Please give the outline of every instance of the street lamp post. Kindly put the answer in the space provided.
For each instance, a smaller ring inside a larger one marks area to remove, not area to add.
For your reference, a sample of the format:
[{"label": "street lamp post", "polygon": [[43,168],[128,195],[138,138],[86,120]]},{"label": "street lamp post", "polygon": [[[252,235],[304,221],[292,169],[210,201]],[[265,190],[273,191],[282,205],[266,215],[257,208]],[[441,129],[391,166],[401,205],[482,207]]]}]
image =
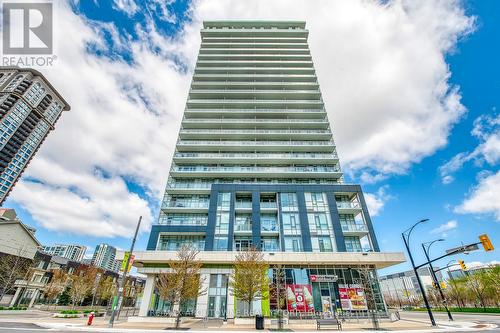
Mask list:
[{"label": "street lamp post", "polygon": [[424,243],[421,244],[427,260],[428,261],[432,279],[436,285],[449,319],[451,321],[453,321],[453,318],[448,308],[446,299],[442,289],[437,278],[436,272],[435,272],[433,267],[429,256],[430,250],[430,248],[434,243],[444,241],[444,239],[437,239],[430,242]]},{"label": "street lamp post", "polygon": [[412,265],[418,284],[421,291],[422,295],[432,326],[437,326],[433,315],[427,298],[422,283],[418,274],[418,270],[415,266],[414,260],[410,250],[409,243],[410,236],[413,229],[419,224],[427,221],[430,219],[422,219],[413,225],[413,226],[402,233],[402,237]]}]

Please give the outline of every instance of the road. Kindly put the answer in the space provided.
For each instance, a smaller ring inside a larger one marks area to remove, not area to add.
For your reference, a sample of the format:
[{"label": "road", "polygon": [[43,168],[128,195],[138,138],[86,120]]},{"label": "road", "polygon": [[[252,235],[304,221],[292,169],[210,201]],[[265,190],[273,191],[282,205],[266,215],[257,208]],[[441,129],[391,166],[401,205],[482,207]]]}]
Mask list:
[{"label": "road", "polygon": [[[465,313],[452,313],[454,320],[458,321],[462,321],[477,322],[481,324],[496,324],[499,328],[488,330],[488,332],[500,332],[500,315],[477,314]],[[401,319],[408,320],[414,320],[423,321],[429,319],[427,312],[423,311],[404,311],[400,313]],[[448,320],[447,314],[442,312],[433,312],[436,321],[441,322],[447,322]]]}]

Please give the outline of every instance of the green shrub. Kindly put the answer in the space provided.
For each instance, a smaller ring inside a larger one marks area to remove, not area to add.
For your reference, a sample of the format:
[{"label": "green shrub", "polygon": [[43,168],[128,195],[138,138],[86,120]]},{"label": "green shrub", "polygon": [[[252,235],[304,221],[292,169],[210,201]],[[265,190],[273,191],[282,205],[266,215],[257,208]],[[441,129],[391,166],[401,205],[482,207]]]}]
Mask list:
[{"label": "green shrub", "polygon": [[62,314],[78,314],[78,311],[76,310],[63,310],[59,312]]}]

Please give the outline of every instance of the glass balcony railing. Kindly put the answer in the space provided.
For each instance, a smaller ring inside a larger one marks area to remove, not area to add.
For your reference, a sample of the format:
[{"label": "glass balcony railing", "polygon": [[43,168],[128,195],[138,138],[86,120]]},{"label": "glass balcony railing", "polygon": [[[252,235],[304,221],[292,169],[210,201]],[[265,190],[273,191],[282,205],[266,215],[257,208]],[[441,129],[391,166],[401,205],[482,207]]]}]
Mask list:
[{"label": "glass balcony railing", "polygon": [[239,145],[243,146],[254,145],[270,146],[274,145],[285,146],[334,146],[334,142],[332,140],[324,141],[282,141],[278,140],[274,141],[252,141],[248,140],[244,141],[235,141],[231,140],[226,141],[194,140],[182,140],[177,143],[177,145]]},{"label": "glass balcony railing", "polygon": [[252,225],[250,223],[240,224],[236,223],[234,227],[234,231],[247,232],[245,231],[251,232],[252,230]]},{"label": "glass balcony railing", "polygon": [[368,229],[366,225],[356,225],[352,224],[346,225],[347,224],[342,224],[341,226],[343,231],[350,232],[368,232]]},{"label": "glass balcony railing", "polygon": [[252,202],[250,201],[235,201],[235,208],[252,208]]},{"label": "glass balcony railing", "polygon": [[232,130],[205,129],[204,129],[183,129],[179,132],[182,134],[243,134],[333,134],[328,130],[282,130],[278,129],[274,130],[246,130],[242,129]]},{"label": "glass balcony railing", "polygon": [[[243,109],[232,109],[222,110],[207,109],[199,110],[189,109],[185,112],[196,112],[200,111],[207,112],[214,112],[212,111],[221,112],[250,112],[325,112],[324,110],[316,109],[310,109],[306,110],[300,109],[287,110],[275,109],[268,110],[262,109],[253,109],[249,110]],[[275,119],[271,118],[267,119],[253,118],[244,119],[245,123],[251,122],[264,123],[323,123],[328,124],[328,121],[325,119]],[[237,118],[233,119],[232,118],[218,119],[196,118],[187,118],[183,120],[183,122],[204,123],[240,123],[243,121]]]},{"label": "glass balcony railing", "polygon": [[337,201],[337,208],[342,209],[352,209],[361,208],[361,204],[360,206],[359,202],[347,202]]},{"label": "glass balcony railing", "polygon": [[174,188],[193,189],[210,189],[212,184],[213,183],[200,183],[190,182],[192,183],[186,182],[169,182],[167,185],[168,188]]},{"label": "glass balcony railing", "polygon": [[174,154],[174,158],[236,158],[234,159],[240,158],[259,159],[263,158],[278,159],[294,158],[317,159],[338,159],[336,152],[332,153],[192,153],[188,153],[178,152]]},{"label": "glass balcony railing", "polygon": [[260,208],[277,208],[277,203],[275,202],[260,202]]},{"label": "glass balcony railing", "polygon": [[241,166],[177,166],[173,166],[171,171],[184,172],[232,172],[236,173],[255,172],[299,172],[340,172],[340,168],[333,166],[315,166],[293,167],[277,167]]},{"label": "glass balcony railing", "polygon": [[179,208],[208,208],[209,204],[209,201],[186,201],[182,200],[180,201],[168,201],[163,204],[163,208],[174,208],[172,207]]}]

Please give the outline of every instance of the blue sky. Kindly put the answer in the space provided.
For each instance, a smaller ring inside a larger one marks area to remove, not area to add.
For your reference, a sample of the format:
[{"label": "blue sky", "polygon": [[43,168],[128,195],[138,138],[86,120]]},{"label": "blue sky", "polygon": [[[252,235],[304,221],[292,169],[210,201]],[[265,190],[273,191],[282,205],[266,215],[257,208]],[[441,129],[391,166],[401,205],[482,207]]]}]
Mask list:
[{"label": "blue sky", "polygon": [[[447,241],[433,245],[433,255],[463,243],[476,242],[478,234],[487,233],[495,244],[500,248],[500,175],[499,170],[500,150],[499,85],[500,27],[494,15],[500,11],[499,1],[444,1],[438,5],[432,1],[392,3],[340,1],[333,4],[323,1],[296,1],[292,7],[280,1],[250,1],[236,5],[228,1],[83,1],[58,4],[55,27],[58,62],[55,68],[40,68],[73,106],[71,111],[63,116],[5,205],[16,209],[25,223],[38,227],[37,236],[42,243],[77,243],[93,247],[102,241],[126,249],[138,214],[144,214],[145,222],[137,244],[138,249],[145,249],[150,225],[156,218],[198,48],[200,23],[202,19],[240,18],[305,19],[310,30],[311,49],[347,181],[362,184],[370,203],[378,241],[383,251],[403,251],[400,233],[420,218],[430,218],[430,222],[415,229],[412,240],[417,263],[423,259],[419,243],[442,237]],[[488,262],[500,259],[498,251],[487,253],[482,251],[459,257],[467,262]],[[408,263],[386,269],[384,273],[408,269]]]}]

